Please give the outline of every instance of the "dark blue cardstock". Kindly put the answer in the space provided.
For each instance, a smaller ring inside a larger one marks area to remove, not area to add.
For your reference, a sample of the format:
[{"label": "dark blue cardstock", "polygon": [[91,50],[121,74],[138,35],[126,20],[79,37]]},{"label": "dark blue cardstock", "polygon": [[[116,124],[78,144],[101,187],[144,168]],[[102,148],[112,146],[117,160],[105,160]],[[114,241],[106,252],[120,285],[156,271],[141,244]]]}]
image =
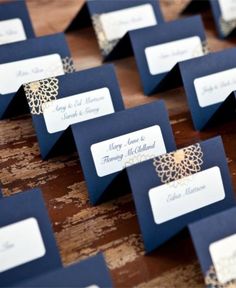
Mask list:
[{"label": "dark blue cardstock", "polygon": [[[4,64],[16,61],[28,59],[41,56],[44,56],[56,53],[61,56],[65,72],[66,73],[74,71],[74,69],[72,66],[72,62],[69,48],[66,41],[64,33],[59,33],[52,35],[29,39],[15,43],[3,45],[0,46],[0,64]],[[29,111],[27,103],[25,99],[21,93],[8,93],[10,94],[0,95],[0,119],[11,117],[26,113]]]},{"label": "dark blue cardstock", "polygon": [[212,13],[217,31],[218,34],[220,38],[227,38],[227,37],[235,35],[235,31],[236,27],[235,20],[227,21],[223,19],[221,10],[220,5],[218,0],[200,0],[202,1],[196,0],[192,0],[184,9],[181,13],[194,13],[197,11],[203,11],[209,8],[210,8]]},{"label": "dark blue cardstock", "polygon": [[[230,236],[236,233],[236,225],[235,221],[236,209],[235,207],[227,210],[206,218],[194,223],[190,224],[189,227],[190,232],[195,248],[201,267],[204,277],[208,277],[208,284],[210,284],[209,281],[218,279],[213,268],[214,267],[212,259],[209,251],[209,247],[212,243]],[[220,283],[217,287],[221,287]]]},{"label": "dark blue cardstock", "polygon": [[211,126],[215,124],[235,117],[235,112],[236,102],[234,90],[230,95],[226,95],[225,101],[208,106],[204,107],[200,106],[198,101],[197,96],[194,85],[194,79],[205,76],[230,69],[235,68],[236,66],[236,48],[230,48],[223,51],[212,53],[208,55],[194,59],[192,59],[179,63],[180,71],[190,110],[192,117],[193,123],[196,130],[201,130],[207,127]]},{"label": "dark blue cardstock", "polygon": [[[124,109],[124,106],[118,83],[113,65],[109,64],[94,68],[72,73],[56,77],[58,80],[58,93],[56,98],[59,99],[86,92],[105,87],[109,89],[113,105],[115,111],[119,111]],[[70,127],[63,131],[61,131],[50,134],[47,129],[43,113],[37,114],[31,110],[31,113],[39,144],[41,154],[43,159],[63,153],[75,150],[74,142]],[[22,87],[19,92],[25,92]]]},{"label": "dark blue cardstock", "polygon": [[115,113],[77,124],[71,126],[84,175],[87,185],[90,200],[92,204],[97,204],[110,198],[113,198],[125,191],[125,187],[128,181],[125,169],[124,170],[102,177],[97,175],[95,166],[90,148],[92,144],[93,144],[119,136],[139,130],[155,125],[159,125],[161,129],[167,152],[175,149],[175,143],[166,108],[163,101],[157,101],[152,103]]},{"label": "dark blue cardstock", "polygon": [[0,200],[0,228],[32,217],[36,219],[38,223],[46,250],[45,256],[0,273],[0,287],[7,287],[15,284],[20,281],[24,281],[30,277],[34,277],[60,267],[62,266],[59,253],[53,233],[51,225],[41,192],[39,189],[32,189],[9,197],[5,197]]},{"label": "dark blue cardstock", "polygon": [[[66,30],[67,32],[73,30],[89,26],[90,24],[96,25],[94,20],[94,16],[110,12],[133,7],[138,6],[144,4],[151,4],[158,24],[162,23],[164,22],[162,14],[160,8],[159,1],[147,0],[118,1],[116,0],[111,1],[101,0],[97,0],[91,1],[87,0],[79,12],[72,21]],[[113,43],[109,42],[107,46],[112,46],[112,49],[108,49],[110,50],[106,52],[106,48],[101,50],[105,61],[112,60],[129,56],[132,54],[132,50],[128,47],[129,45],[126,40],[129,32],[117,42]],[[118,51],[113,51],[114,49]]]},{"label": "dark blue cardstock", "polygon": [[64,268],[60,268],[33,279],[26,282],[20,283],[15,287],[77,287],[92,287],[93,285],[100,288],[104,287],[113,287],[112,282],[110,274],[105,262],[103,255],[101,253],[97,255],[84,260],[78,263],[68,266]]},{"label": "dark blue cardstock", "polygon": [[[139,222],[144,242],[145,249],[148,253],[157,248],[181,231],[190,223],[235,205],[235,201],[230,177],[223,145],[222,141],[220,137],[217,137],[200,143],[201,149],[203,153],[203,163],[201,167],[201,171],[217,166],[220,168],[225,194],[225,198],[222,200],[209,205],[160,224],[155,224],[148,193],[151,188],[163,185],[162,180],[158,176],[154,166],[153,160],[146,161],[127,168],[127,171],[134,199]],[[171,176],[170,169],[173,174],[173,162],[168,162],[165,167],[168,175]]]},{"label": "dark blue cardstock", "polygon": [[198,36],[202,42],[203,50],[204,51],[206,47],[206,38],[203,24],[202,20],[200,16],[196,16],[192,17],[189,17],[185,19],[181,19],[167,23],[151,27],[136,30],[129,33],[132,47],[139,72],[144,92],[147,95],[153,94],[158,91],[170,89],[182,84],[180,74],[179,75],[178,63],[169,71],[161,74],[153,75],[149,72],[148,64],[145,53],[145,48],[170,42],[185,39],[191,37]]},{"label": "dark blue cardstock", "polygon": [[27,38],[31,38],[35,37],[35,35],[30,18],[26,4],[24,0],[20,0],[22,1],[15,1],[3,3],[0,4],[0,21],[13,19],[15,18],[19,18],[22,22],[26,36]]}]

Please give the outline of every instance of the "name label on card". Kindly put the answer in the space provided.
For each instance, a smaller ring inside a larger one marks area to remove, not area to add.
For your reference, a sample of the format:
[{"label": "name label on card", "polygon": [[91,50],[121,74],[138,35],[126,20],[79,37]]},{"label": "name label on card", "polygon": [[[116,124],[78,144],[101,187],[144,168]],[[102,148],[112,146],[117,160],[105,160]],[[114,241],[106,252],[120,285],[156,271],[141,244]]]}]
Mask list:
[{"label": "name label on card", "polygon": [[218,0],[219,2],[220,9],[222,14],[222,18],[226,21],[236,20],[236,1],[234,0],[226,0],[228,1],[222,0]]},{"label": "name label on card", "polygon": [[26,39],[26,36],[22,21],[18,18],[13,18],[15,19],[4,20],[0,21],[0,44],[4,44],[11,43],[19,41],[22,41]]},{"label": "name label on card", "polygon": [[194,85],[200,107],[205,107],[222,102],[230,95],[230,93],[236,90],[236,68],[232,68],[232,69],[227,70],[209,75],[195,79],[194,81]]},{"label": "name label on card", "polygon": [[183,39],[174,41],[145,48],[145,53],[148,65],[149,71],[151,75],[155,75],[167,72],[171,70],[178,62],[193,58],[198,57],[203,55],[203,51],[201,39],[197,36],[192,36],[194,37],[190,37]]},{"label": "name label on card", "polygon": [[169,183],[153,188],[149,190],[149,197],[154,219],[156,224],[161,224],[175,218],[222,200],[225,198],[225,193],[221,175],[219,167],[215,167],[202,171],[190,176],[185,177],[179,180],[173,181]]},{"label": "name label on card", "polygon": [[0,273],[16,267],[37,259],[43,257],[46,252],[45,248],[37,220],[34,218],[30,218],[8,225],[4,227],[0,228]]},{"label": "name label on card", "polygon": [[155,25],[158,24],[151,4],[144,4],[138,6],[119,10],[117,11],[105,13],[100,15],[100,21],[107,40],[110,41],[122,38],[128,31]]},{"label": "name label on card", "polygon": [[18,61],[10,62],[11,63],[0,64],[0,94],[6,94],[16,92],[22,84],[46,78],[62,75],[64,74],[63,66],[61,58],[59,54],[49,54],[51,55],[37,57]]},{"label": "name label on card", "polygon": [[69,127],[70,125],[94,118],[113,113],[114,109],[110,93],[108,88],[101,88],[95,90],[67,97],[46,103],[42,105],[43,114],[48,132],[51,133],[62,131]]},{"label": "name label on card", "polygon": [[218,279],[220,283],[224,284],[229,281],[232,280],[236,279],[236,234],[230,236],[210,244],[209,249],[212,260],[216,271],[217,279]]},{"label": "name label on card", "polygon": [[91,146],[91,151],[96,169],[97,175],[101,177],[120,171],[127,167],[146,160],[153,158],[162,154],[166,153],[166,150],[164,141],[160,127],[157,125],[155,125],[150,127],[133,132],[97,143]]}]

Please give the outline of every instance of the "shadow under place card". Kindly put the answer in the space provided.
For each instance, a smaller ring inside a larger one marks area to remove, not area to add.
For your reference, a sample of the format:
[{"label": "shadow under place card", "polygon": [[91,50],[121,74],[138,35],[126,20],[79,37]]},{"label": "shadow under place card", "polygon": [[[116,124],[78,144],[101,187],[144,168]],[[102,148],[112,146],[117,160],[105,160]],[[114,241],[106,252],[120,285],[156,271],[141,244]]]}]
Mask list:
[{"label": "shadow under place card", "polygon": [[54,271],[49,272],[25,282],[19,284],[13,287],[16,287],[63,287],[67,288],[72,287],[94,288],[113,287],[111,277],[108,269],[105,262],[103,255],[101,253],[95,256],[90,257],[78,263],[68,266],[64,268],[55,269]]},{"label": "shadow under place card", "polygon": [[157,248],[161,245],[184,229],[189,223],[223,210],[235,205],[234,195],[222,141],[220,137],[216,137],[209,140],[198,143],[173,152],[161,155],[152,159],[127,168],[128,175],[135,203],[138,218],[144,242],[145,249],[148,253]]},{"label": "shadow under place card", "polygon": [[41,191],[38,189],[32,189],[25,192],[22,192],[12,196],[2,198],[0,201],[0,281],[0,287],[8,287],[14,285],[18,282],[28,279],[57,268],[61,267],[61,262],[59,253],[53,233],[47,211],[43,200]]},{"label": "shadow under place card", "polygon": [[197,57],[202,56],[207,52],[206,35],[205,37],[204,27],[200,16],[195,16],[170,22],[152,27],[145,28],[130,32],[130,40],[139,72],[145,95],[149,95],[161,90],[165,90],[170,89],[182,84],[181,78],[178,67],[178,63],[185,60]]},{"label": "shadow under place card", "polygon": [[167,112],[163,101],[157,101],[152,103],[118,112],[81,123],[72,125],[72,129],[84,176],[87,184],[89,196],[91,203],[95,204],[115,197],[126,192],[128,181],[125,169],[128,166],[145,160],[175,149],[175,143]]},{"label": "shadow under place card", "polygon": [[50,77],[53,77],[67,73],[73,72],[75,70],[73,64],[65,37],[63,33],[53,34],[54,35],[40,37],[5,45],[0,46],[0,107],[0,119],[23,114],[29,111],[27,102],[24,97],[22,98],[22,94],[18,94],[16,93],[22,84]]},{"label": "shadow under place card", "polygon": [[5,44],[26,40],[26,39],[35,37],[35,36],[25,1],[17,1],[2,3],[0,3],[0,45]]},{"label": "shadow under place card", "polygon": [[230,119],[236,117],[236,100],[234,91],[236,90],[236,78],[235,74],[236,70],[236,48],[230,48],[220,52],[212,53],[203,57],[199,57],[195,59],[191,59],[180,63],[180,70],[183,83],[192,117],[193,122],[195,129],[200,130],[213,125]]},{"label": "shadow under place card", "polygon": [[189,225],[189,228],[204,277],[206,286],[213,288],[219,288],[235,287],[236,283],[236,225],[235,221],[236,213],[236,207],[234,207]]},{"label": "shadow under place card", "polygon": [[236,4],[235,0],[205,0],[201,1],[193,0],[185,7],[183,13],[194,12],[210,7],[213,15],[214,20],[218,35],[222,38],[226,38],[230,36],[235,35],[236,23]]},{"label": "shadow under place card", "polygon": [[25,84],[23,86],[18,93],[24,93],[29,105],[33,122],[36,132],[39,144],[41,154],[43,159],[75,150],[74,139],[70,127],[70,125],[116,112],[124,109],[124,105],[122,99],[119,86],[113,65],[109,64],[90,69],[72,73],[61,76],[45,79]]},{"label": "shadow under place card", "polygon": [[[111,60],[115,58],[112,54],[113,50],[124,36],[130,31],[159,24],[163,22],[163,18],[158,1],[148,0],[116,1],[118,0],[109,1],[99,0],[91,1],[87,0],[82,8],[65,31],[73,30],[92,24],[95,31],[100,49],[104,60]],[[118,58],[129,56],[129,50],[125,42],[119,49]]]}]

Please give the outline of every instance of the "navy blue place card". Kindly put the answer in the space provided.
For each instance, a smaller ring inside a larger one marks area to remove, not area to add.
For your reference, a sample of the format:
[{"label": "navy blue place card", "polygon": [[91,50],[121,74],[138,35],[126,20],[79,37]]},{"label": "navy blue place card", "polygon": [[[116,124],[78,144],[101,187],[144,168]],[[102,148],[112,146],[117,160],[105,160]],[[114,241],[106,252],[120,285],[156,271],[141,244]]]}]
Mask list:
[{"label": "navy blue place card", "polygon": [[20,281],[24,281],[31,277],[35,277],[41,274],[57,268],[61,267],[61,262],[59,253],[53,233],[47,211],[43,200],[41,191],[38,189],[32,189],[25,192],[19,193],[18,194],[0,199],[0,283],[0,287],[7,287],[15,284]]},{"label": "navy blue place card", "polygon": [[[25,113],[29,111],[27,102],[23,96],[23,100],[20,94],[16,95],[16,93],[22,84],[46,78],[65,74],[74,71],[73,62],[71,58],[70,53],[65,37],[63,33],[59,33],[48,36],[38,37],[15,43],[3,45],[0,46],[0,107],[0,119]],[[44,87],[45,90],[48,87]]]},{"label": "navy blue place card", "polygon": [[135,57],[145,95],[149,95],[161,90],[169,89],[182,84],[178,68],[178,63],[182,61],[204,55],[207,51],[207,46],[203,23],[200,16],[194,16],[151,27],[140,29],[130,32],[130,39],[134,52]]},{"label": "navy blue place card", "polygon": [[135,203],[138,218],[144,242],[145,249],[148,253],[157,248],[161,245],[184,229],[190,223],[235,205],[235,201],[229,171],[222,141],[220,137],[216,137],[184,148],[152,159],[127,168],[128,175]]},{"label": "navy blue place card", "polygon": [[93,205],[126,192],[125,188],[128,181],[125,168],[136,163],[155,157],[154,155],[159,155],[175,149],[175,143],[166,108],[163,101],[157,101],[152,103],[118,112],[71,126],[85,179],[87,184],[89,197]]},{"label": "navy blue place card", "polygon": [[213,288],[219,288],[235,287],[236,283],[236,224],[235,220],[236,214],[236,207],[234,207],[189,225],[189,228],[191,235],[197,254],[205,280],[206,287]]},{"label": "navy blue place card", "polygon": [[145,27],[148,27],[163,23],[163,19],[158,0],[139,0],[125,1],[115,0],[111,1],[103,0],[97,0],[91,1],[87,0],[82,8],[65,31],[74,30],[92,24],[95,31],[100,49],[104,60],[111,60],[117,58],[121,58],[130,55],[130,49],[128,49],[126,41],[119,45],[119,53],[112,55],[113,50],[125,36],[127,32]]},{"label": "navy blue place card", "polygon": [[200,130],[236,116],[236,101],[234,92],[236,89],[236,79],[235,75],[236,69],[236,48],[230,48],[220,52],[216,52],[205,56],[192,59],[180,63],[180,70],[184,87],[187,97],[195,129]]},{"label": "navy blue place card", "polygon": [[221,38],[225,38],[235,34],[236,24],[236,4],[234,0],[203,0],[199,1],[197,0],[193,0],[184,8],[183,13],[194,12],[201,10],[206,9],[210,7],[213,15],[218,34]]},{"label": "navy blue place card", "polygon": [[35,36],[25,1],[16,1],[4,3],[0,3],[0,45],[5,44],[21,41],[25,40],[29,38],[33,38]]},{"label": "navy blue place card", "polygon": [[55,77],[24,84],[18,93],[23,93],[27,99],[30,109],[39,144],[41,154],[43,159],[75,150],[73,136],[71,132],[70,125],[116,112],[124,109],[124,106],[113,64],[98,67]]},{"label": "navy blue place card", "polygon": [[68,266],[64,268],[60,268],[30,280],[19,284],[13,287],[38,287],[64,287],[66,288],[71,287],[98,288],[104,288],[113,287],[112,282],[110,274],[105,262],[104,258],[102,254],[98,254],[98,255],[88,258],[78,263]]}]

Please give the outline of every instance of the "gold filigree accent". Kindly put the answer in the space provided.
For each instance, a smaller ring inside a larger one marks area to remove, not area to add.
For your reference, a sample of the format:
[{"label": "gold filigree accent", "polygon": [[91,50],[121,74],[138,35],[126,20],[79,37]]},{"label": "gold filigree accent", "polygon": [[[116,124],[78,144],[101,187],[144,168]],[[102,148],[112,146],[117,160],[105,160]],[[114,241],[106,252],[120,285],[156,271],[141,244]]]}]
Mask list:
[{"label": "gold filigree accent", "polygon": [[136,164],[139,163],[149,160],[154,158],[156,156],[153,154],[146,155],[140,154],[142,155],[138,155],[134,156],[124,163],[123,169]]},{"label": "gold filigree accent", "polygon": [[62,58],[63,69],[65,73],[72,73],[76,71],[72,57],[68,57],[68,56],[64,58]]},{"label": "gold filigree accent", "polygon": [[203,41],[202,42],[202,46],[203,54],[205,55],[209,53],[210,51],[207,41],[207,40]]},{"label": "gold filigree accent", "polygon": [[101,15],[97,14],[94,14],[92,17],[92,21],[93,25],[96,35],[101,52],[103,56],[104,57],[108,55],[113,49],[119,41],[119,39],[117,39],[110,41],[106,38],[105,32],[103,28],[102,24],[100,20]]},{"label": "gold filigree accent", "polygon": [[227,21],[226,21],[221,17],[219,22],[220,24],[220,28],[222,33],[225,37],[229,36],[229,35],[236,27],[236,18],[235,20]]},{"label": "gold filigree accent", "polygon": [[46,79],[28,83],[23,85],[28,104],[30,108],[31,114],[39,114],[43,113],[42,105],[47,102],[54,100],[58,99],[57,98],[59,87],[58,83],[59,83],[58,79],[54,77]]},{"label": "gold filigree accent", "polygon": [[193,175],[201,170],[201,166],[203,163],[202,159],[203,155],[200,144],[196,144],[185,148],[178,150],[174,152],[165,154],[158,157],[154,158],[153,163],[158,176],[161,180],[161,182],[166,184],[174,181],[179,180],[187,176]]},{"label": "gold filigree accent", "polygon": [[236,279],[234,280],[229,281],[223,284],[218,281],[216,273],[214,266],[212,264],[206,274],[205,279],[205,284],[206,284],[208,288],[236,288]]}]

